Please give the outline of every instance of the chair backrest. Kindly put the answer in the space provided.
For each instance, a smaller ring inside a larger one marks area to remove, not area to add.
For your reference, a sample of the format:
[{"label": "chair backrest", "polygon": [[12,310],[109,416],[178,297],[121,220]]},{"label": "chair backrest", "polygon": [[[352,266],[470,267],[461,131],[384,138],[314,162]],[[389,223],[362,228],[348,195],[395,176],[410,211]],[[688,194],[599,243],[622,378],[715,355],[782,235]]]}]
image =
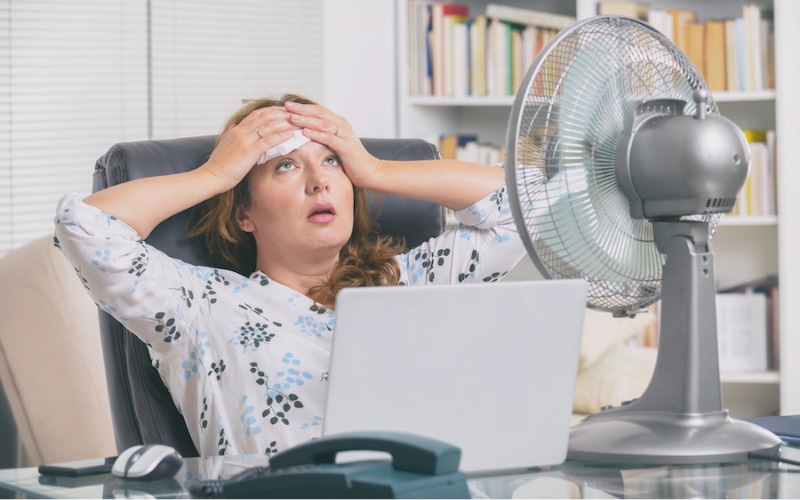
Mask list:
[{"label": "chair backrest", "polygon": [[[116,444],[119,451],[138,444],[160,443],[173,446],[185,456],[197,456],[197,451],[190,437],[184,421],[151,361],[145,344],[105,312],[99,311],[100,330]],[[93,192],[134,179],[192,170],[205,162],[213,148],[215,136],[118,143],[96,162],[93,181]],[[442,232],[445,225],[445,210],[440,206],[427,202],[382,195],[377,220],[381,233],[405,238],[409,248]],[[210,255],[202,241],[185,237],[192,223],[188,210],[166,220],[153,230],[146,242],[171,256],[196,265],[219,266],[219,262]],[[367,150],[377,158],[393,160],[439,159],[439,153],[433,145],[417,139],[361,139]],[[378,206],[375,196],[368,193],[373,214]]]}]

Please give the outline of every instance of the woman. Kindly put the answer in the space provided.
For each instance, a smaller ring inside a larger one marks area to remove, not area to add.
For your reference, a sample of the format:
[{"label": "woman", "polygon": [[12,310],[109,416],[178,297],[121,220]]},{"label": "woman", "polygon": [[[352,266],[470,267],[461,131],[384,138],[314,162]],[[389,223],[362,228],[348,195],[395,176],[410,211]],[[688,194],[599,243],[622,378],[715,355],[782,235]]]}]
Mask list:
[{"label": "woman", "polygon": [[[504,172],[499,168],[453,161],[382,162],[367,153],[347,120],[299,96],[287,95],[279,100],[251,101],[230,119],[207,162],[192,172],[129,181],[98,192],[81,201],[71,194],[62,198],[56,218],[56,240],[80,276],[95,301],[148,344],[153,363],[167,385],[201,455],[263,453],[269,455],[321,435],[336,292],[345,286],[398,285],[498,280],[525,255],[504,197]],[[363,190],[433,201],[455,210],[463,225],[404,253],[388,240],[371,238]],[[194,233],[205,237],[210,249],[228,262],[233,270],[196,267],[168,257],[141,241],[165,218],[202,203],[204,215]],[[293,138],[298,130],[311,141],[262,163],[265,153]],[[253,259],[239,258],[252,249]]]}]

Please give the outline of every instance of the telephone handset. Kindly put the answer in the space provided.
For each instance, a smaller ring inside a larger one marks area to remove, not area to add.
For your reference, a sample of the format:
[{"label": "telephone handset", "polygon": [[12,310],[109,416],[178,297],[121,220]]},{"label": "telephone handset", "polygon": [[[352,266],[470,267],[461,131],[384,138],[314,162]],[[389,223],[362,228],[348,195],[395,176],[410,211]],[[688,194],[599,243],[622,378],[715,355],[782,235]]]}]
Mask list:
[{"label": "telephone handset", "polygon": [[457,472],[461,453],[459,448],[443,442],[416,435],[397,432],[384,432],[374,433],[360,432],[321,438],[296,446],[270,458],[270,468],[294,467],[309,464],[333,464],[339,453],[349,451],[379,451],[391,454],[393,469],[424,474],[439,474]]},{"label": "telephone handset", "polygon": [[[417,435],[397,432],[357,432],[323,437],[297,446],[271,457],[268,468],[258,467],[244,471],[226,480],[194,482],[190,487],[191,495],[209,498],[451,498],[470,498],[464,474],[458,471],[461,453],[459,448],[440,441]],[[351,451],[378,451],[390,454],[393,461],[377,460],[342,463],[335,463],[338,453]]]}]

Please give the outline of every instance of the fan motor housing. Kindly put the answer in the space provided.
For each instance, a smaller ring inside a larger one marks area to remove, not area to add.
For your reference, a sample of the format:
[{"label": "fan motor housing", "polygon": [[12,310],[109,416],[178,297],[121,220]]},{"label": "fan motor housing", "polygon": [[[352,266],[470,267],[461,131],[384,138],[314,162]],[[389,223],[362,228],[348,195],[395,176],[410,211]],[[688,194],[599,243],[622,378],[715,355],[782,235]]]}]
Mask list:
[{"label": "fan motor housing", "polygon": [[749,166],[749,148],[744,134],[733,122],[722,116],[700,113],[696,116],[681,114],[646,113],[638,116],[629,138],[619,145],[625,149],[618,156],[617,172],[621,177],[620,186],[629,199],[632,217],[648,219],[728,212],[732,210],[738,193],[746,179]]}]

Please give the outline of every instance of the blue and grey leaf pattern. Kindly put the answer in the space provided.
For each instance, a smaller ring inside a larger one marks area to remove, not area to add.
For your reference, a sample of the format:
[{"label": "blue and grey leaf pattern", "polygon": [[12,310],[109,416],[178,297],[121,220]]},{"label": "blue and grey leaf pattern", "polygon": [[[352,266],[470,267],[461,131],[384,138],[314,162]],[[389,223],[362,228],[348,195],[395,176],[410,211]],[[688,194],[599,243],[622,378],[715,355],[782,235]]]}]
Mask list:
[{"label": "blue and grey leaf pattern", "polygon": [[178,340],[181,336],[181,332],[178,328],[178,324],[175,317],[168,316],[166,312],[160,311],[155,314],[152,320],[156,322],[156,326],[154,328],[155,332],[163,334],[163,342],[168,343]]},{"label": "blue and grey leaf pattern", "polygon": [[[81,202],[77,196],[66,196],[59,205],[54,244],[64,252],[87,291],[102,309],[113,315],[147,344],[154,365],[163,378],[182,413],[201,455],[273,454],[321,435],[335,313],[258,271],[246,277],[228,270],[200,267],[171,258],[143,242],[128,225]],[[497,281],[526,254],[516,234],[503,189],[455,215],[468,222],[396,257],[401,272],[400,285],[415,286],[466,281]]]}]

